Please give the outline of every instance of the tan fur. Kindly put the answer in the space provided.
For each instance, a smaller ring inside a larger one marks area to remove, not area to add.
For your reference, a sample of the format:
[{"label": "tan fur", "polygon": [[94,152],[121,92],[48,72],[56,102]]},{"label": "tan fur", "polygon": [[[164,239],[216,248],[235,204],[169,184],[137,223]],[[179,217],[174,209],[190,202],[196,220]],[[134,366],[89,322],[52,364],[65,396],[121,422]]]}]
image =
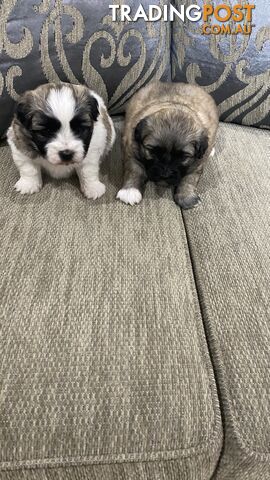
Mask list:
[{"label": "tan fur", "polygon": [[213,148],[215,141],[215,137],[218,126],[218,114],[216,105],[212,97],[199,87],[182,83],[171,83],[153,82],[146,87],[140,90],[132,99],[128,106],[126,113],[126,119],[123,140],[126,146],[132,146],[134,134],[134,130],[140,121],[148,116],[158,112],[162,113],[174,108],[185,111],[197,124],[198,120],[207,130],[209,138],[209,150]]},{"label": "tan fur", "polygon": [[155,132],[162,132],[163,124],[170,121],[177,125],[177,121],[181,126],[181,132],[183,135],[183,124],[184,126],[184,134],[187,142],[197,139],[203,130],[208,136],[208,147],[206,152],[193,175],[188,178],[184,177],[181,185],[178,189],[180,195],[188,196],[193,194],[202,171],[203,165],[214,148],[219,119],[216,105],[213,99],[201,88],[196,86],[179,83],[169,83],[153,82],[138,92],[132,99],[128,106],[126,113],[126,118],[123,136],[123,145],[125,168],[125,178],[123,188],[136,188],[140,189],[142,183],[145,179],[141,167],[136,161],[135,157],[136,143],[134,135],[136,127],[141,121],[147,117],[154,118]]},{"label": "tan fur", "polygon": [[107,149],[106,149],[107,151],[109,146],[110,147],[112,143],[113,137],[113,131],[111,123],[107,112],[105,108],[101,107],[100,112],[103,122],[107,132]]}]

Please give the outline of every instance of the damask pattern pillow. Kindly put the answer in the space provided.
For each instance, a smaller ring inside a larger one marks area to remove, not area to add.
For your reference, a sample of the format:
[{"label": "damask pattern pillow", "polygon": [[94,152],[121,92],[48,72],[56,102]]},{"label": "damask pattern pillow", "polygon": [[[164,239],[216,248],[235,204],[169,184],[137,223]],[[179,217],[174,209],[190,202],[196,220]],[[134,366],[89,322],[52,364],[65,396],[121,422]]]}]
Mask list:
[{"label": "damask pattern pillow", "polygon": [[[256,8],[253,12],[253,27],[251,35],[202,35],[202,21],[198,23],[188,22],[182,23],[178,18],[173,25],[173,42],[172,47],[173,67],[172,72],[173,80],[194,83],[204,87],[218,102],[221,119],[225,121],[260,127],[270,128],[270,4],[269,0],[252,1],[248,0],[241,1],[237,0],[219,0],[214,2],[198,0],[175,0],[174,4],[178,8],[183,4],[187,6],[192,4],[201,5],[206,3],[214,5],[225,4],[232,6],[236,4],[255,4]],[[235,25],[231,22],[232,30]]]},{"label": "damask pattern pillow", "polygon": [[[84,83],[97,90],[108,103],[111,113],[115,114],[123,111],[126,103],[137,90],[152,79],[170,79],[170,24],[165,22],[149,23],[140,18],[137,22],[120,22],[112,22],[112,11],[108,6],[120,4],[120,1],[112,0],[1,0],[0,6],[0,136],[4,133],[8,126],[12,115],[13,105],[19,94],[40,84],[53,81],[65,81],[73,83]],[[135,14],[140,2],[147,11],[149,4],[166,5],[168,0],[142,0],[128,0],[123,3],[130,5]]]}]

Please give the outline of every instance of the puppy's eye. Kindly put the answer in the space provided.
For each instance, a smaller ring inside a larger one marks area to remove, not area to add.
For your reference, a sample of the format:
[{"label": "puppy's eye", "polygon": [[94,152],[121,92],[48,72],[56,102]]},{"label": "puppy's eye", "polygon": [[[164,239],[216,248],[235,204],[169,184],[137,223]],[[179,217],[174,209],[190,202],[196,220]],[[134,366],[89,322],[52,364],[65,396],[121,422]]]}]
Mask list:
[{"label": "puppy's eye", "polygon": [[145,145],[146,150],[151,154],[154,155],[160,155],[164,154],[166,150],[164,148],[157,146],[149,145]]},{"label": "puppy's eye", "polygon": [[39,127],[38,132],[44,134],[51,133],[55,132],[53,131],[55,130],[49,127],[44,126],[40,126],[40,129]]},{"label": "puppy's eye", "polygon": [[193,162],[194,158],[191,154],[187,154],[183,153],[182,160],[182,164],[185,165],[191,164]]},{"label": "puppy's eye", "polygon": [[86,120],[78,117],[75,117],[71,120],[70,125],[71,129],[76,133],[89,130],[91,127],[90,123]]},{"label": "puppy's eye", "polygon": [[89,130],[90,129],[90,125],[86,124],[81,124],[80,127],[80,129],[85,130]]},{"label": "puppy's eye", "polygon": [[60,129],[61,125],[59,121],[57,119],[46,117],[46,118],[41,120],[41,123],[36,123],[33,127],[33,129],[36,133],[37,134],[45,136],[51,136],[53,135]]},{"label": "puppy's eye", "polygon": [[36,135],[40,136],[41,137],[48,137],[53,136],[55,132],[47,127],[39,126],[33,129]]},{"label": "puppy's eye", "polygon": [[185,161],[187,162],[193,158],[193,156],[191,152],[189,152],[181,150],[176,150],[174,154],[176,157],[177,158],[181,159],[184,163]]}]

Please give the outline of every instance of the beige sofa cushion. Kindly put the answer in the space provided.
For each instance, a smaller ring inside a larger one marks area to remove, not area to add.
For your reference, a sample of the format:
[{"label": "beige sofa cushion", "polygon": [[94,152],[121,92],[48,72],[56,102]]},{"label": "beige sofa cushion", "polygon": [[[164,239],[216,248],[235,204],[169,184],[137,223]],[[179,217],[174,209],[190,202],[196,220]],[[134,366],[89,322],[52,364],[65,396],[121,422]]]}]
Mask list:
[{"label": "beige sofa cushion", "polygon": [[221,125],[218,139],[216,156],[209,162],[200,188],[203,205],[196,210],[185,212],[184,216],[204,319],[219,385],[225,426],[225,450],[215,480],[269,480],[270,474],[270,279],[270,132],[229,125]]},{"label": "beige sofa cushion", "polygon": [[0,253],[1,283],[1,333],[0,480],[35,479],[64,480],[75,479],[129,480],[137,478],[141,480],[209,480],[217,464],[222,438],[217,394],[200,312],[180,209],[173,202],[168,191],[161,196],[149,185],[144,203],[133,209],[114,200],[121,181],[119,140],[105,175],[108,188],[107,195],[95,203],[85,200],[79,191],[77,180],[56,182],[48,178],[40,194],[23,197],[12,190],[18,176],[7,147],[1,148],[0,199],[1,207]]}]

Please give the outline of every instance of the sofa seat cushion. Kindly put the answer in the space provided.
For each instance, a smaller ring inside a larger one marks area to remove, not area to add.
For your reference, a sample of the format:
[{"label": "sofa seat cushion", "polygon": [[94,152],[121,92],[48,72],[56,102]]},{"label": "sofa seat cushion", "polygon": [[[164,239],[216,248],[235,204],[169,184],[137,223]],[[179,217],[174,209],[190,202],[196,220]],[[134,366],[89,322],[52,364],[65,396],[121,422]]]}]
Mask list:
[{"label": "sofa seat cushion", "polygon": [[80,193],[76,179],[57,181],[48,178],[41,192],[32,196],[21,196],[12,190],[18,176],[7,147],[1,148],[0,200],[1,204],[0,256],[1,268],[1,342],[0,467],[8,480],[17,479],[24,469],[31,468],[31,479],[40,478],[40,467],[46,479],[68,479],[76,465],[76,478],[113,479],[183,479],[209,480],[217,464],[222,440],[220,417],[214,377],[206,342],[181,213],[166,190],[160,197],[150,185],[143,203],[134,209],[115,200],[116,193],[121,184],[120,144],[119,139],[104,174],[108,189],[106,195],[97,202],[88,201]]},{"label": "sofa seat cushion", "polygon": [[200,188],[203,201],[202,207],[197,210],[186,212],[184,216],[205,324],[220,391],[225,427],[225,447],[220,465],[215,478],[219,480],[268,480],[270,476],[270,336],[270,151],[270,141],[269,132],[243,127],[221,124],[217,145],[216,155],[208,164]]}]

